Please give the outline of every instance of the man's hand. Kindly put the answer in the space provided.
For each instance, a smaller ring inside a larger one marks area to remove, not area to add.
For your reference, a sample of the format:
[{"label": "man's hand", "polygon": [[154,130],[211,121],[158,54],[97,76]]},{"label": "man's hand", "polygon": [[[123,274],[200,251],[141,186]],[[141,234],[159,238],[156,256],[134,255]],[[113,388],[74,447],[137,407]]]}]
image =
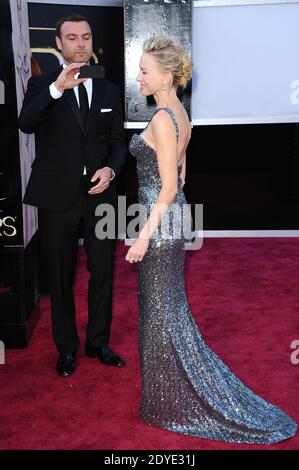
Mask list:
[{"label": "man's hand", "polygon": [[59,92],[63,93],[62,92],[67,89],[71,89],[86,81],[88,79],[77,79],[76,80],[75,75],[80,72],[81,67],[87,65],[84,63],[72,63],[60,73],[55,83],[55,86]]},{"label": "man's hand", "polygon": [[91,180],[92,183],[99,179],[100,181],[87,192],[91,195],[92,195],[101,193],[107,189],[109,187],[111,178],[112,176],[112,172],[110,168],[105,167],[96,171]]}]

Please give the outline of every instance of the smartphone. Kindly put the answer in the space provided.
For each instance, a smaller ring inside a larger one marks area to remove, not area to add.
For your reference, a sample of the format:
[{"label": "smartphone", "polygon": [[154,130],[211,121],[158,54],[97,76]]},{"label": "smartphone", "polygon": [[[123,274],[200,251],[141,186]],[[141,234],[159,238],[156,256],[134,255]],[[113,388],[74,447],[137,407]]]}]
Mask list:
[{"label": "smartphone", "polygon": [[105,69],[103,65],[87,65],[80,68],[80,74],[78,78],[90,78],[94,79],[98,78],[100,79],[105,78]]}]

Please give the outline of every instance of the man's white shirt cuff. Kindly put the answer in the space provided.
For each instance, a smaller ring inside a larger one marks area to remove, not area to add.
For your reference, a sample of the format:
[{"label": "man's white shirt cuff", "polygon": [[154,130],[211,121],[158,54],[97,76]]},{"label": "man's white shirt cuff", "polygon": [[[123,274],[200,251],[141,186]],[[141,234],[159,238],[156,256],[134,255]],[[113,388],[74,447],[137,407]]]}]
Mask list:
[{"label": "man's white shirt cuff", "polygon": [[114,170],[110,167],[105,167],[108,168],[111,170],[112,175],[110,179],[111,182],[115,177],[115,173]]},{"label": "man's white shirt cuff", "polygon": [[62,97],[63,93],[64,92],[61,92],[56,88],[55,83],[52,83],[49,88],[51,97],[56,100]]}]

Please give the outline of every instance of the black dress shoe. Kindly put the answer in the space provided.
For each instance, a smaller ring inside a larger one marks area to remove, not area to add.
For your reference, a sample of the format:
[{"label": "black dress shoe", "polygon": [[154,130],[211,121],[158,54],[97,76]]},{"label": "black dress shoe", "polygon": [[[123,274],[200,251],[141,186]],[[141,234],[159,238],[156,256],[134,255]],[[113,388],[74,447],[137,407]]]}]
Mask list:
[{"label": "black dress shoe", "polygon": [[85,352],[86,356],[94,358],[99,358],[102,363],[106,365],[115,366],[123,366],[125,365],[125,361],[111,350],[107,347],[100,347],[96,348],[86,345],[85,348]]},{"label": "black dress shoe", "polygon": [[64,377],[71,375],[75,371],[76,365],[76,352],[66,352],[61,354],[57,362],[56,367],[58,374]]}]

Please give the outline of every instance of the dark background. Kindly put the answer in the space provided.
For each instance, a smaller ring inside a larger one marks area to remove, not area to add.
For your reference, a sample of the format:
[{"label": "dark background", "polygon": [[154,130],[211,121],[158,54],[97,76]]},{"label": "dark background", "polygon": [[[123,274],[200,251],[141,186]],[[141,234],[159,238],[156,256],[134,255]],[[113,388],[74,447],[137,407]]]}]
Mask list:
[{"label": "dark background", "polygon": [[21,185],[20,170],[19,147],[19,135],[17,121],[17,107],[14,64],[12,46],[11,33],[12,29],[9,4],[4,0],[0,0],[0,80],[5,84],[5,103],[0,106],[0,214],[1,221],[6,217],[13,217],[16,222],[14,225],[17,231],[16,235],[12,237],[5,236],[3,224],[0,223],[0,252],[2,247],[7,246],[23,245],[22,207],[21,202]]},{"label": "dark background", "polygon": [[[29,330],[36,320],[38,315],[32,316],[32,323],[29,318],[33,308],[37,302],[37,269],[36,250],[34,250],[34,236],[25,251],[23,244],[23,228],[21,183],[19,149],[18,116],[15,77],[14,58],[12,46],[12,27],[9,0],[0,0],[0,79],[5,83],[5,103],[0,106],[0,240],[0,337],[4,342],[6,347],[24,347],[30,335]],[[6,217],[14,218],[15,224],[8,223],[16,228],[16,235],[11,237],[5,235],[5,232],[13,233],[2,225]]]}]

